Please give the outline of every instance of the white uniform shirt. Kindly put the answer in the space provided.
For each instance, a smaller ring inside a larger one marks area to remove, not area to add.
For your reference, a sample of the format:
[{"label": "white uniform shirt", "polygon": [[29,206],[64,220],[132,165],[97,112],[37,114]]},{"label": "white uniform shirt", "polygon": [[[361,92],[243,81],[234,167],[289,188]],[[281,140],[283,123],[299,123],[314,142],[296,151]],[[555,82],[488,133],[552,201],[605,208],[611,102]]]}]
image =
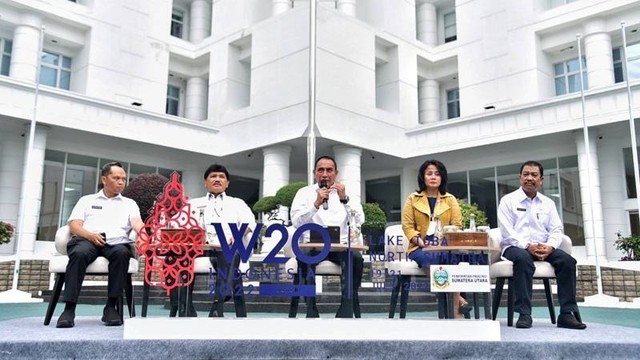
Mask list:
[{"label": "white uniform shirt", "polygon": [[502,238],[501,244],[502,252],[510,246],[516,246],[523,249],[532,243],[543,243],[556,248],[562,243],[563,225],[556,209],[555,203],[550,199],[544,195],[538,192],[534,198],[530,199],[520,187],[519,189],[506,195],[501,199],[498,211],[498,220]]},{"label": "white uniform shirt", "polygon": [[[292,202],[290,214],[294,228],[298,228],[307,223],[313,223],[325,226],[340,226],[340,243],[347,244],[349,235],[347,221],[347,210],[355,210],[355,225],[361,226],[365,220],[362,205],[356,202],[351,200],[346,204],[341,203],[337,190],[331,189],[327,203],[329,208],[325,211],[321,205],[319,209],[315,208],[314,203],[317,197],[317,192],[319,188],[318,184],[312,184],[298,190]],[[351,239],[352,244],[362,244],[362,234],[360,234],[357,239]],[[307,230],[303,235],[302,242],[309,242],[309,233]]]},{"label": "white uniform shirt", "polygon": [[[233,237],[229,223],[235,224],[240,228],[241,224],[248,223],[248,228],[254,231],[256,226],[255,217],[248,205],[241,199],[226,195],[226,193],[222,193],[216,197],[211,194],[190,200],[191,210],[191,216],[198,220],[199,224],[206,230],[206,242],[210,244],[219,245],[220,243],[215,229],[212,223],[221,223],[225,235],[227,240]],[[247,245],[251,234],[249,233],[243,238],[245,245]],[[200,214],[203,210],[204,224]]]},{"label": "white uniform shirt", "polygon": [[139,208],[135,201],[120,194],[111,198],[106,197],[102,189],[98,193],[82,196],[73,209],[68,221],[77,220],[82,220],[84,229],[94,233],[105,233],[107,239],[107,243],[111,244],[130,243],[129,234],[132,229],[131,219],[135,217],[140,217],[140,213]]}]

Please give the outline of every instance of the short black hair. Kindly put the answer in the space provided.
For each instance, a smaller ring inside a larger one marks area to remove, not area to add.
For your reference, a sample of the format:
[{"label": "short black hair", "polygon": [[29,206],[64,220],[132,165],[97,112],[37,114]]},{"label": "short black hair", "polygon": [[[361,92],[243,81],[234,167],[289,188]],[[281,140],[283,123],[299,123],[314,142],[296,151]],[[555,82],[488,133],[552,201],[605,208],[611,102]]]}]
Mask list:
[{"label": "short black hair", "polygon": [[533,160],[528,160],[521,165],[519,174],[522,174],[522,172],[525,166],[535,166],[539,168],[541,179],[543,176],[544,170],[542,165],[538,162]]},{"label": "short black hair", "polygon": [[205,170],[204,175],[204,179],[206,180],[210,174],[210,173],[215,172],[220,172],[224,173],[228,181],[229,179],[229,173],[225,166],[218,164],[212,164]]},{"label": "short black hair", "polygon": [[314,172],[316,168],[319,161],[324,159],[325,160],[329,160],[333,162],[334,166],[334,170],[337,170],[337,165],[336,161],[333,157],[326,155],[324,155],[317,158],[314,165]]},{"label": "short black hair", "polygon": [[417,178],[418,184],[418,191],[422,192],[426,190],[426,185],[424,179],[424,173],[429,165],[434,165],[438,170],[440,174],[441,178],[441,183],[438,189],[439,193],[442,195],[446,194],[447,190],[447,183],[448,179],[447,172],[446,168],[443,163],[437,160],[431,159],[426,161],[420,166]]},{"label": "short black hair", "polygon": [[120,162],[114,161],[115,162],[110,162],[104,165],[101,170],[101,176],[105,176],[109,175],[110,172],[112,167],[116,166],[122,168],[124,171],[124,168],[122,164]]}]

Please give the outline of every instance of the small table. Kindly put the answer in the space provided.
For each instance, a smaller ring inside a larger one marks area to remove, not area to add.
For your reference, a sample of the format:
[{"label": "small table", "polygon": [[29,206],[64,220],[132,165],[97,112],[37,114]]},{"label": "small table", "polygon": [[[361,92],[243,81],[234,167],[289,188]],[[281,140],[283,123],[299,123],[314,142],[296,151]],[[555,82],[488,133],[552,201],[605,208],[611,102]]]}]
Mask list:
[{"label": "small table", "polygon": [[[472,253],[479,252],[481,256],[483,254],[495,251],[502,251],[498,248],[489,246],[465,245],[455,245],[453,246],[429,246],[421,249],[422,251],[429,252],[438,252],[459,253]],[[446,293],[446,302],[444,305],[448,319],[454,318],[453,299],[452,293]],[[491,319],[490,300],[490,293],[483,293],[483,302],[485,317],[485,319]],[[474,315],[475,319],[479,319],[479,308],[477,300],[477,293],[473,293]],[[442,310],[440,304],[438,310]]]}]

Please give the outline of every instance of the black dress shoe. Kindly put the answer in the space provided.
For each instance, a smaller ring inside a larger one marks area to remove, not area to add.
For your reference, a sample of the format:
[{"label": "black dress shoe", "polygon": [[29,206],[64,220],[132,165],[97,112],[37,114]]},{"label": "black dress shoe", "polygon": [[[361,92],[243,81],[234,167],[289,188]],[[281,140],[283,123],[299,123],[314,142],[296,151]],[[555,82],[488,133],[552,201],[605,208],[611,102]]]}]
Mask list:
[{"label": "black dress shoe", "polygon": [[122,325],[122,321],[119,314],[114,307],[109,306],[105,306],[103,313],[102,322],[104,322],[106,326],[120,326]]},{"label": "black dress shoe", "polygon": [[516,323],[516,328],[531,328],[532,326],[532,319],[531,315],[525,314],[520,314],[518,319]]},{"label": "black dress shoe", "polygon": [[557,327],[561,328],[576,329],[583,330],[581,329],[586,329],[587,325],[579,321],[575,318],[573,314],[569,313],[562,313],[558,316],[557,321]]},{"label": "black dress shoe", "polygon": [[75,315],[74,311],[69,310],[65,310],[60,316],[57,321],[56,328],[71,328],[75,326],[74,321]]}]

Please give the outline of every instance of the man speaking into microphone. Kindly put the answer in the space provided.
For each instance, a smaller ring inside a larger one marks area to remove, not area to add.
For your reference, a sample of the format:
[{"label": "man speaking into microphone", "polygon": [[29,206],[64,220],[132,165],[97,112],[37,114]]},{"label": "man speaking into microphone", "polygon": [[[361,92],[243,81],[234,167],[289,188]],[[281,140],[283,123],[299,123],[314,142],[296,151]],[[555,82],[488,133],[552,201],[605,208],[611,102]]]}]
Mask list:
[{"label": "man speaking into microphone", "polygon": [[[338,173],[337,165],[335,159],[329,156],[321,156],[316,160],[313,172],[315,184],[301,188],[293,199],[290,212],[293,226],[298,228],[307,223],[314,223],[325,226],[340,226],[340,243],[345,244],[350,240],[352,244],[362,244],[362,235],[358,235],[357,239],[349,239],[349,226],[360,226],[365,221],[362,205],[356,201],[350,201],[344,185],[336,180]],[[350,303],[358,304],[358,290],[361,283],[363,272],[363,262],[362,254],[358,251],[352,251],[352,280],[347,281],[349,251],[330,252],[326,259],[340,265],[342,270],[341,281],[341,303],[335,317],[352,317]],[[307,297],[307,317],[319,317],[318,311],[314,297]],[[298,260],[298,266],[302,273],[302,278],[307,279],[308,265]],[[309,242],[309,232],[305,232],[301,238],[303,242]],[[353,218],[355,224],[349,224],[350,211],[356,212]],[[352,285],[351,295],[353,299],[348,298],[348,282]],[[355,317],[360,317],[359,308],[354,306]],[[321,251],[313,249],[308,254],[313,256]],[[315,273],[315,265],[311,265],[314,273]]]}]

